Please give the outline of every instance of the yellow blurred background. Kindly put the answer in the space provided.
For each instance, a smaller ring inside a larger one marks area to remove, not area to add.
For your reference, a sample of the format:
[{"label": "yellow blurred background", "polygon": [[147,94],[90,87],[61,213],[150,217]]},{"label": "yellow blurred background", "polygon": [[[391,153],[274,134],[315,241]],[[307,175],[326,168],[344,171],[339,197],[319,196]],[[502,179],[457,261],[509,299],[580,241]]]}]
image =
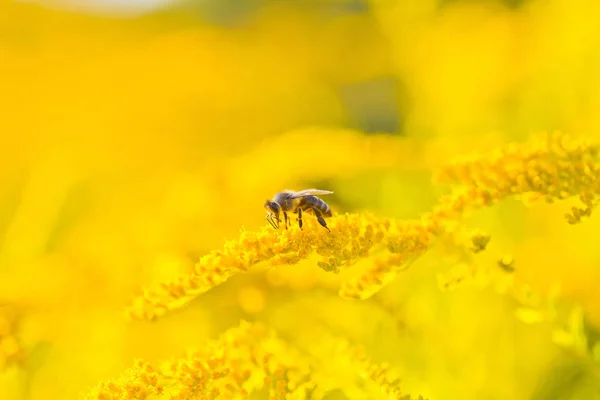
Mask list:
[{"label": "yellow blurred background", "polygon": [[[120,374],[137,357],[152,361],[174,357],[237,324],[241,318],[265,322],[303,346],[323,329],[365,345],[373,358],[398,368],[405,391],[434,399],[600,399],[600,350],[594,359],[562,347],[549,323],[528,324],[515,317],[516,300],[491,286],[463,285],[451,292],[440,291],[436,277],[452,269],[453,262],[432,253],[422,258],[370,301],[346,301],[317,283],[327,274],[309,261],[277,270],[286,285],[275,284],[261,268],[236,277],[156,322],[125,322],[121,310],[147,286],[191,269],[198,257],[238,236],[240,229],[255,230],[265,225],[263,203],[280,190],[316,187],[336,192],[327,200],[336,212],[371,212],[385,217],[414,218],[431,208],[445,189],[431,183],[432,172],[456,156],[492,150],[513,141],[526,141],[536,132],[557,130],[600,143],[600,3],[592,0],[360,0],[236,1],[192,0],[128,13],[48,2],[0,1],[0,400],[77,399],[99,382]],[[490,255],[481,261],[490,263],[508,253],[515,258],[515,278],[543,296],[560,284],[564,299],[582,308],[590,347],[600,336],[600,252],[597,248],[598,219],[594,216],[579,226],[565,224],[563,204],[526,206],[511,200],[474,214],[468,224],[491,232]],[[371,398],[341,390],[330,394],[328,399]]]}]

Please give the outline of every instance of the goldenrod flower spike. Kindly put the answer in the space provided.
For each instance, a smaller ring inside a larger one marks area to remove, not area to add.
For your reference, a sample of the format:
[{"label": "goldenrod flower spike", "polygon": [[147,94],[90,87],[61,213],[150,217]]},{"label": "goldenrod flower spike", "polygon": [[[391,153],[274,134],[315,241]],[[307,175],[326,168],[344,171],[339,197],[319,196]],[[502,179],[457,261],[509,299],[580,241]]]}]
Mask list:
[{"label": "goldenrod flower spike", "polygon": [[275,230],[267,226],[257,232],[243,231],[237,240],[226,243],[223,249],[212,252],[200,258],[193,274],[180,277],[173,282],[165,283],[149,289],[141,296],[135,299],[132,306],[126,311],[131,318],[153,319],[173,309],[179,308],[197,296],[224,282],[235,274],[246,271],[259,262],[267,263],[271,265],[294,264],[315,254],[320,256],[319,267],[336,273],[340,268],[351,265],[361,258],[368,257],[373,247],[381,244],[387,236],[391,225],[390,220],[377,218],[369,215],[357,214],[334,215],[330,220],[331,234],[311,221],[307,221],[304,231],[294,227],[288,230]]},{"label": "goldenrod flower spike", "polygon": [[598,162],[599,148],[582,141],[575,141],[560,133],[549,135],[543,135],[528,143],[510,145],[491,154],[478,155],[455,163],[441,170],[437,176],[438,181],[452,184],[458,186],[451,194],[442,200],[436,212],[459,215],[470,207],[479,207],[491,205],[510,196],[529,196],[537,198],[544,197],[548,203],[574,196],[579,196],[584,208],[574,208],[566,217],[570,224],[579,222],[583,216],[589,216],[597,203],[597,197],[600,192],[599,169]]},{"label": "goldenrod flower spike", "polygon": [[103,382],[89,392],[84,399],[128,400],[133,399],[218,399],[242,399],[265,386],[269,387],[272,399],[295,399],[320,398],[312,379],[308,360],[269,329],[260,324],[251,324],[243,321],[240,325],[225,331],[217,340],[209,342],[199,350],[186,356],[169,361],[158,367],[143,361],[136,361],[135,366],[126,371],[114,381]]},{"label": "goldenrod flower spike", "polygon": [[129,369],[122,374],[115,380],[110,380],[101,383],[84,396],[85,399],[110,400],[147,399],[152,395],[160,395],[163,390],[159,375],[149,363],[142,360],[136,360],[133,367]]},{"label": "goldenrod flower spike", "polygon": [[[405,268],[432,246],[435,237],[443,234],[470,209],[489,206],[510,196],[532,195],[545,197],[548,202],[578,195],[585,208],[574,207],[567,217],[568,223],[577,223],[584,216],[589,216],[600,192],[599,169],[597,164],[598,148],[581,142],[570,142],[564,135],[554,134],[520,145],[510,145],[489,155],[479,156],[456,163],[442,170],[437,179],[454,184],[453,190],[439,201],[438,205],[419,220],[407,221],[396,221],[364,214],[352,214],[336,215],[330,219],[331,234],[309,220],[303,232],[296,228],[280,231],[266,227],[257,232],[242,232],[238,239],[227,243],[222,250],[214,251],[200,258],[193,273],[149,289],[143,295],[136,298],[127,312],[131,318],[153,319],[171,310],[182,306],[197,296],[224,282],[233,275],[245,271],[260,262],[272,265],[293,264],[309,258],[315,253],[321,257],[315,263],[325,271],[337,272],[362,258],[373,257],[373,264],[358,277],[343,283],[340,289],[341,297],[367,299],[393,278],[395,273]],[[472,237],[472,252],[483,251],[490,239],[487,235]]]},{"label": "goldenrod flower spike", "polygon": [[360,376],[375,385],[378,390],[391,400],[409,400],[412,398],[408,395],[404,395],[400,385],[400,378],[390,365],[386,363],[376,363],[368,356],[365,350],[362,346],[353,345],[340,338],[343,347],[347,357]]},{"label": "goldenrod flower spike", "polygon": [[420,220],[391,223],[392,228],[385,237],[386,249],[386,255],[375,258],[373,264],[357,278],[342,283],[339,293],[341,297],[367,299],[378,291],[394,277],[395,273],[407,267],[431,246],[435,235],[440,233],[440,226],[425,218]]},{"label": "goldenrod flower spike", "polygon": [[[197,399],[245,399],[252,393],[265,388],[269,393],[269,400],[290,400],[321,399],[329,392],[342,387],[332,386],[327,367],[319,360],[303,352],[278,336],[276,332],[261,324],[242,321],[239,325],[225,331],[218,339],[206,343],[201,349],[186,356],[174,359],[157,366],[141,360],[115,380],[101,383],[84,396],[86,400]],[[345,344],[341,349],[352,364],[353,372],[371,382],[391,399],[401,399],[397,379],[393,379],[392,372],[387,366],[372,362],[362,350]]]}]

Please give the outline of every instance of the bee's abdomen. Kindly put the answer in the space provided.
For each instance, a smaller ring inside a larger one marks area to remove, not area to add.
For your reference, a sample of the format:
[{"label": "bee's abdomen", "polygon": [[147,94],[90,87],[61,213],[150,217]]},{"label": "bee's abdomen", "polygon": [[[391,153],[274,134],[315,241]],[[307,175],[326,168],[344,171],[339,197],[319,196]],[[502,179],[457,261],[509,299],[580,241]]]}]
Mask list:
[{"label": "bee's abdomen", "polygon": [[330,208],[326,202],[319,198],[314,196],[307,196],[302,198],[300,205],[303,209],[313,208],[321,212],[322,216],[330,217],[332,216],[332,212]]}]

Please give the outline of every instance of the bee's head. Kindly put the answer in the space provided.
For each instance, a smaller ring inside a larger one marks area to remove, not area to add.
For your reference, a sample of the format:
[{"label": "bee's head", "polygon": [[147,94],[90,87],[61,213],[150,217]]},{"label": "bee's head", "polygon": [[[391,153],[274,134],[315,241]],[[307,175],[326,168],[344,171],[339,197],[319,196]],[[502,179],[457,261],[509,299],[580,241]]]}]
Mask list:
[{"label": "bee's head", "polygon": [[275,202],[268,200],[267,199],[265,203],[264,204],[265,209],[271,214],[275,217],[279,217],[280,212],[281,208],[279,204]]},{"label": "bee's head", "polygon": [[265,204],[264,202],[264,207],[267,211],[267,219],[275,229],[279,226],[279,219],[281,208],[279,204],[275,202],[268,200],[266,200]]}]

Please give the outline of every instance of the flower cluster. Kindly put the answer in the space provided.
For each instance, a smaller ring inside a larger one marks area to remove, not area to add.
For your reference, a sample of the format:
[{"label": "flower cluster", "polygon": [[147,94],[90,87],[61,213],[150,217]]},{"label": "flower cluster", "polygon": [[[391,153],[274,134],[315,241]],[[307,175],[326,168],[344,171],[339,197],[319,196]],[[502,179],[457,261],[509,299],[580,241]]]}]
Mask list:
[{"label": "flower cluster", "polygon": [[200,294],[225,281],[235,274],[246,271],[254,265],[261,262],[268,265],[295,264],[316,254],[318,258],[317,263],[325,271],[338,272],[341,268],[350,266],[360,259],[369,257],[372,253],[384,249],[386,240],[392,237],[392,242],[400,240],[390,220],[362,214],[335,215],[330,221],[332,232],[328,232],[307,218],[304,230],[293,227],[288,230],[276,230],[265,228],[256,232],[243,231],[238,240],[228,242],[222,250],[214,251],[200,258],[192,274],[180,277],[176,280],[147,290],[144,295],[135,299],[133,304],[127,311],[131,318],[153,319],[170,310],[180,307]]},{"label": "flower cluster", "polygon": [[406,267],[430,247],[436,234],[440,233],[439,226],[427,219],[420,220],[399,222],[391,224],[393,228],[386,237],[386,246],[387,254],[375,258],[371,266],[361,273],[359,277],[343,282],[339,292],[340,296],[347,298],[356,298],[365,299],[370,297],[375,293],[399,271]]},{"label": "flower cluster", "polygon": [[135,366],[124,373],[116,380],[101,383],[87,395],[86,399],[109,399],[114,400],[158,398],[181,399],[218,399],[245,398],[250,393],[265,388],[269,391],[271,399],[288,398],[308,398],[317,391],[311,380],[307,361],[298,353],[272,331],[261,325],[243,322],[238,326],[227,330],[217,340],[207,343],[200,349],[180,358],[165,362],[157,368],[144,361],[136,361]]},{"label": "flower cluster", "polygon": [[149,363],[142,360],[136,360],[133,367],[127,370],[116,379],[101,383],[86,395],[85,399],[110,400],[141,399],[146,399],[153,395],[159,395],[163,393],[163,389],[161,376]]},{"label": "flower cluster", "polygon": [[[442,198],[432,212],[433,215],[447,221],[458,221],[467,212],[474,209],[491,206],[512,196],[529,204],[537,200],[544,199],[548,203],[571,198],[578,198],[582,206],[572,206],[570,212],[564,214],[569,225],[579,223],[585,216],[590,216],[593,209],[597,204],[600,193],[600,166],[598,162],[599,148],[582,140],[574,140],[561,133],[557,133],[540,135],[527,142],[520,144],[512,144],[495,150],[489,154],[479,154],[463,157],[441,169],[434,178],[438,183],[451,184],[451,192]],[[479,270],[472,262],[460,263],[447,276],[439,275],[439,287],[444,290],[453,288],[458,284],[476,277]],[[484,233],[471,237],[472,246],[471,251],[476,254],[485,249],[491,237]],[[497,266],[505,272],[514,272],[513,258],[504,255],[497,262]]]},{"label": "flower cluster", "polygon": [[400,386],[400,380],[395,374],[390,365],[386,363],[381,364],[375,363],[368,357],[363,348],[359,347],[354,347],[349,349],[352,360],[357,367],[361,376],[365,377],[378,386],[388,399],[405,400],[410,400],[410,395],[403,395]]},{"label": "flower cluster", "polygon": [[[89,400],[135,400],[168,398],[174,400],[201,399],[224,399],[247,398],[251,393],[268,392],[270,400],[287,399],[321,399],[327,392],[338,388],[318,384],[319,378],[315,373],[320,367],[313,357],[305,354],[278,336],[275,331],[261,324],[242,321],[240,325],[227,330],[216,340],[205,344],[202,348],[182,357],[168,361],[157,367],[139,359],[134,366],[114,381],[103,382],[89,392],[85,398]],[[372,362],[364,352],[351,351],[349,347],[346,354],[354,360],[354,372],[370,380],[390,399],[401,399],[398,382],[389,379],[389,368]]]},{"label": "flower cluster", "polygon": [[[371,296],[433,245],[435,238],[453,231],[447,227],[456,223],[467,210],[491,205],[510,196],[532,195],[545,197],[547,201],[579,195],[585,208],[574,207],[567,217],[569,223],[576,223],[585,215],[590,215],[600,189],[597,160],[598,149],[585,143],[571,142],[563,135],[555,133],[522,145],[511,145],[497,151],[491,156],[481,156],[457,162],[441,170],[437,177],[438,181],[452,184],[452,191],[440,200],[437,206],[417,220],[401,221],[364,214],[335,215],[331,220],[332,233],[327,232],[310,220],[303,231],[295,227],[281,231],[265,228],[256,232],[243,231],[238,239],[225,244],[224,249],[214,251],[200,258],[192,274],[178,277],[175,281],[152,287],[136,298],[126,314],[131,318],[152,320],[173,309],[181,307],[199,295],[224,282],[235,274],[246,271],[259,262],[265,265],[295,264],[317,255],[316,264],[322,269],[335,273],[354,264],[360,259],[373,258],[373,262],[358,275],[342,282],[338,293],[343,297],[365,299]],[[471,239],[471,252],[477,253],[485,249],[490,239],[488,234],[474,234]]]},{"label": "flower cluster", "polygon": [[581,218],[590,215],[600,193],[599,167],[598,162],[599,147],[584,142],[572,140],[560,132],[549,135],[543,135],[530,142],[522,144],[513,144],[497,150],[490,154],[476,155],[456,162],[440,170],[436,178],[440,182],[454,184],[455,190],[445,198],[434,212],[444,215],[449,214],[457,216],[463,213],[467,208],[488,206],[511,196],[532,200],[542,197],[550,203],[556,200],[562,200],[578,195],[584,206],[573,208],[566,218],[570,224],[580,222]]}]

